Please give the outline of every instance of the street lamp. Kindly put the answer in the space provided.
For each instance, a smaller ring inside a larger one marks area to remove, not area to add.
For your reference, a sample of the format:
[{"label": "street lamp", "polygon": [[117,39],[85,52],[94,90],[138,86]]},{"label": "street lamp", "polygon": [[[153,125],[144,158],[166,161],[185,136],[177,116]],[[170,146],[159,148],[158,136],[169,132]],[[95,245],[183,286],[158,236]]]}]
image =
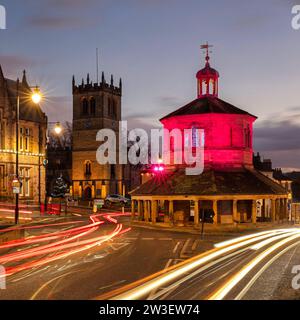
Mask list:
[{"label": "street lamp", "polygon": [[[19,167],[19,131],[20,109],[20,82],[18,77],[17,81],[16,96],[17,100],[16,111],[16,171],[15,175],[16,175],[14,180],[17,187],[15,192],[16,196],[15,211],[15,224],[18,224],[19,220],[19,196],[20,188]],[[42,96],[41,94],[38,86],[36,86],[33,91],[31,95],[31,98],[34,103],[37,104],[41,101]]]}]

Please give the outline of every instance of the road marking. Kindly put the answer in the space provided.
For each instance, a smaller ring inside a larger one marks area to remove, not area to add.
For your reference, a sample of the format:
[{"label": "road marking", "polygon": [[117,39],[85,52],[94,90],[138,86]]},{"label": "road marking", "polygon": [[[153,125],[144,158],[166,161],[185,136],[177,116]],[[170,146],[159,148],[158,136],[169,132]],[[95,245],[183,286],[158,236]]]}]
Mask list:
[{"label": "road marking", "polygon": [[180,244],[180,242],[177,242],[177,243],[174,248],[173,251],[174,255],[175,254]]},{"label": "road marking", "polygon": [[45,288],[50,284],[55,281],[72,273],[76,272],[78,271],[72,271],[67,273],[54,278],[43,284],[32,296],[29,300],[35,300],[35,299],[44,288]]},{"label": "road marking", "polygon": [[197,240],[195,240],[192,246],[192,251],[195,251],[200,241],[198,238]]},{"label": "road marking", "polygon": [[189,256],[185,254],[188,247],[191,241],[190,237],[188,240],[186,240],[184,245],[180,253],[180,258],[188,258]]},{"label": "road marking", "polygon": [[121,284],[127,281],[128,280],[121,280],[117,282],[109,285],[98,288],[98,290],[101,290],[109,288],[115,286],[119,284]]},{"label": "road marking", "polygon": [[164,241],[171,241],[174,239],[170,238],[160,238],[157,240]]},{"label": "road marking", "polygon": [[154,240],[154,238],[142,238],[142,240],[149,241]]}]

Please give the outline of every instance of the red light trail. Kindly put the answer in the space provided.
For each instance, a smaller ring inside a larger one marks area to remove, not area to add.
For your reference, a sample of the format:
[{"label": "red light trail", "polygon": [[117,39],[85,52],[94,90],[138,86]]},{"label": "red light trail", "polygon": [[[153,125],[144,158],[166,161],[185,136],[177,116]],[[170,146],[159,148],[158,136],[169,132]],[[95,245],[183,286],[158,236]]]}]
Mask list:
[{"label": "red light trail", "polygon": [[[10,241],[0,245],[0,249],[2,249],[25,246],[31,244],[52,241],[51,243],[28,249],[24,248],[19,251],[7,254],[0,257],[0,264],[6,264],[40,256],[44,256],[48,254],[53,254],[50,256],[42,257],[38,260],[23,263],[16,266],[10,266],[6,267],[6,276],[9,276],[21,271],[41,266],[59,259],[65,258],[71,255],[76,254],[100,245],[112,239],[117,236],[129,231],[130,229],[124,229],[122,224],[112,217],[125,216],[129,214],[117,213],[113,213],[111,214],[100,214],[90,216],[91,223],[87,225],[69,229],[70,230],[59,231],[31,237],[27,239],[16,240]],[[117,225],[111,233],[84,240],[78,240],[96,231],[105,221],[99,219],[100,217],[104,218],[108,222]],[[83,221],[59,223],[45,225],[16,228],[12,228],[9,230],[24,229],[34,229],[72,224],[82,223]],[[65,238],[59,241],[57,240],[61,238]]]}]

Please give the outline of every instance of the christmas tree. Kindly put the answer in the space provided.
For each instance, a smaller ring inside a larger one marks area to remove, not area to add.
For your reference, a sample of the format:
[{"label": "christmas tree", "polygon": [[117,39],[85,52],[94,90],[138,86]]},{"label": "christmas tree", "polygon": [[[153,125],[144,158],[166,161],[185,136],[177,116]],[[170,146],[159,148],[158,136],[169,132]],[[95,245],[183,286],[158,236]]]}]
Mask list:
[{"label": "christmas tree", "polygon": [[67,184],[64,180],[62,176],[62,175],[56,179],[51,196],[55,198],[62,198],[66,195],[65,194],[69,192],[69,189]]}]

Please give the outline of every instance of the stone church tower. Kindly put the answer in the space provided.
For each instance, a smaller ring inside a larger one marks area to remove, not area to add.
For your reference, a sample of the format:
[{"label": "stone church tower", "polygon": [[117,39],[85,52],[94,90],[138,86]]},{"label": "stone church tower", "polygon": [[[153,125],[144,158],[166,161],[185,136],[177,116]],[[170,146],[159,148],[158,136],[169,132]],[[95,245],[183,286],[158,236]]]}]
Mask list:
[{"label": "stone church tower", "polygon": [[[121,108],[122,82],[120,78],[119,87],[115,86],[113,76],[111,76],[110,84],[106,82],[104,74],[102,72],[102,78],[100,83],[91,83],[89,74],[85,83],[83,79],[81,85],[76,85],[74,76],[72,81],[73,95],[73,149],[72,156],[73,160],[72,171],[72,182],[73,180],[72,192],[74,196],[80,199],[88,200],[96,198],[105,198],[108,194],[123,193],[123,174],[122,165],[112,165],[108,164],[104,165],[100,165],[96,159],[96,152],[99,147],[100,142],[95,141],[98,130],[105,128],[114,130],[118,140],[119,128],[119,122],[121,119]],[[118,155],[118,146],[117,148],[117,157]]]}]

